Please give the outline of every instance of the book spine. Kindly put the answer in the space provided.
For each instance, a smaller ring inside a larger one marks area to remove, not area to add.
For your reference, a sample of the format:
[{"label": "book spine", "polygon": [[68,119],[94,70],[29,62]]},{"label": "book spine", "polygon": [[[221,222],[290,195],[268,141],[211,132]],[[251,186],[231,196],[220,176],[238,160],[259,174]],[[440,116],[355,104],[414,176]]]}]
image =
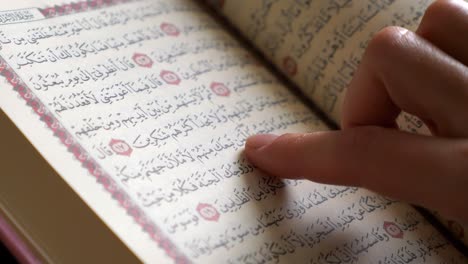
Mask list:
[{"label": "book spine", "polygon": [[42,263],[30,249],[28,245],[24,241],[21,237],[16,231],[14,227],[7,222],[0,214],[0,240],[6,247],[16,259],[20,263],[26,263],[37,264]]}]

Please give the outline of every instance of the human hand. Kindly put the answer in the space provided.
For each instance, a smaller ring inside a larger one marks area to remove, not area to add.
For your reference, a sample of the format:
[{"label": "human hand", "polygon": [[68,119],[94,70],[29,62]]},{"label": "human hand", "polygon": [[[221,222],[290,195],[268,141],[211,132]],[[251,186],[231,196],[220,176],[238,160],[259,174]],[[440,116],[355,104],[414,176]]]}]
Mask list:
[{"label": "human hand", "polygon": [[[462,0],[452,1],[436,1],[428,8],[416,33],[401,28],[391,27],[382,30],[370,41],[359,68],[348,88],[343,107],[341,130],[300,134],[286,134],[278,137],[274,135],[256,135],[249,138],[246,143],[245,154],[250,161],[262,170],[279,177],[303,178],[322,183],[364,187],[388,196],[438,210],[442,214],[468,222],[468,4]],[[422,118],[431,130],[432,136],[416,135],[397,130],[395,120],[402,110]]]}]

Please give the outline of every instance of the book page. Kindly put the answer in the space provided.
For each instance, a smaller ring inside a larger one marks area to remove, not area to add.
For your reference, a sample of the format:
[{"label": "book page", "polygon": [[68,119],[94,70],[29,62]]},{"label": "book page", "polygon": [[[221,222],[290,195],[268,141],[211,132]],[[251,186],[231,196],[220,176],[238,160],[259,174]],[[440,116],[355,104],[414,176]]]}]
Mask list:
[{"label": "book page", "polygon": [[218,3],[217,8],[250,40],[286,75],[299,86],[304,93],[309,97],[333,120],[339,125],[342,102],[345,90],[359,64],[368,42],[375,33],[386,26],[396,25],[412,29],[416,28],[431,0],[419,0],[415,1],[395,0],[357,1],[351,0],[309,1],[266,0],[260,1],[212,1]]},{"label": "book page", "polygon": [[[342,104],[347,86],[359,64],[368,42],[375,33],[387,26],[400,26],[412,30],[416,29],[426,9],[433,1],[429,0],[419,0],[415,1],[397,0],[356,1],[350,0],[318,1],[298,1],[276,0],[250,1],[209,1],[279,69],[300,88],[303,93],[308,97],[337,124],[340,124]],[[407,131],[424,134],[431,133],[421,120],[404,112],[398,119],[398,123],[401,128]],[[468,246],[468,228],[452,220],[442,220],[451,231]]]},{"label": "book page", "polygon": [[[30,8],[18,10],[3,10],[0,14],[0,72],[5,83],[0,88],[0,106],[70,185],[128,246],[143,262],[212,263],[460,263],[467,261],[423,217],[408,205],[356,188],[321,185],[304,181],[280,180],[264,175],[246,161],[242,153],[245,138],[256,133],[302,132],[327,129],[323,122],[280,82],[198,4],[185,0],[101,1],[94,0],[49,6],[33,1]],[[118,204],[123,215],[113,211]]]}]

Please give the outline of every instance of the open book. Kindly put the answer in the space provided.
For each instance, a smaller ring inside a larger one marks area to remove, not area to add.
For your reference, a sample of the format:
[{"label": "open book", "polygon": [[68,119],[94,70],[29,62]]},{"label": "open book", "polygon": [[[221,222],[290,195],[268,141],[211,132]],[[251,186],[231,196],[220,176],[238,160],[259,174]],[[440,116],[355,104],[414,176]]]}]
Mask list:
[{"label": "open book", "polygon": [[[11,168],[0,180],[0,207],[7,224],[23,241],[18,248],[32,248],[33,254],[23,259],[51,262],[82,262],[86,258],[120,261],[195,263],[467,263],[463,253],[412,206],[357,188],[323,185],[305,181],[279,180],[263,174],[247,162],[242,153],[245,138],[256,133],[302,132],[331,129],[340,121],[340,109],[345,87],[352,77],[368,41],[375,32],[387,25],[416,27],[430,1],[382,0],[363,1],[341,0],[326,1],[248,0],[201,1],[179,0],[95,0],[68,2],[56,0],[22,0],[0,6],[0,107],[54,170],[26,171],[42,159],[32,151],[16,152],[29,148],[20,139],[2,138],[2,167]],[[399,125],[412,130],[423,129],[422,122],[405,115]],[[463,238],[464,229],[453,221],[449,224]],[[2,118],[1,127],[7,129],[11,124]]]}]

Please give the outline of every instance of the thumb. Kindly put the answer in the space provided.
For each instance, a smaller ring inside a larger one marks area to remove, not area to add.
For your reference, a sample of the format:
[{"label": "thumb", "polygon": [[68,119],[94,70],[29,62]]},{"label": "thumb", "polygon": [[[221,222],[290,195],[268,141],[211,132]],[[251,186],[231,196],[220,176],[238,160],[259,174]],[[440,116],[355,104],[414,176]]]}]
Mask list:
[{"label": "thumb", "polygon": [[[298,179],[302,178],[322,183],[363,187],[397,199],[400,199],[439,210],[443,213],[468,220],[468,214],[464,203],[468,198],[466,192],[468,185],[468,164],[468,144],[460,140],[439,138],[411,134],[391,129],[376,127],[358,127],[339,131],[318,132],[303,134],[286,134],[278,137],[273,135],[257,135],[249,138],[246,144],[245,153],[248,159],[260,169],[274,176]],[[456,201],[448,206],[446,200]]]}]

